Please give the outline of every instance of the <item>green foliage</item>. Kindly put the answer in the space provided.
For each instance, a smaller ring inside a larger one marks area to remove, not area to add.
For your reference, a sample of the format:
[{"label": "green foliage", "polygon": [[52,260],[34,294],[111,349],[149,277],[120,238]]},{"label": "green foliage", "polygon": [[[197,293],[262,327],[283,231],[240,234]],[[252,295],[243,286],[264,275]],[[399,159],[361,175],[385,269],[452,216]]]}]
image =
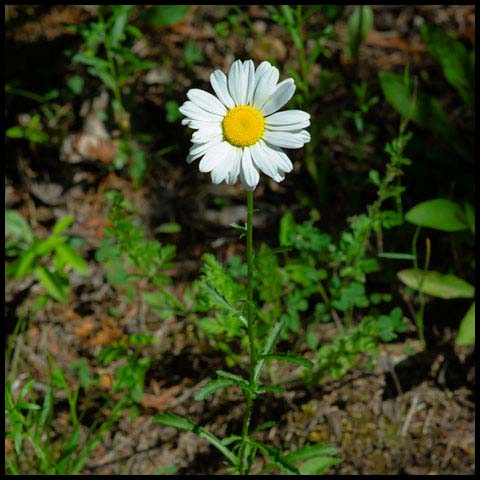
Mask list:
[{"label": "green foliage", "polygon": [[468,52],[465,46],[459,41],[453,38],[440,28],[424,23],[421,28],[422,37],[428,49],[442,67],[443,73],[446,79],[458,92],[467,105],[473,108],[475,101],[475,62],[473,52]]},{"label": "green foliage", "polygon": [[[8,378],[5,390],[5,438],[13,441],[13,450],[6,455],[6,474],[66,475],[79,474],[95,449],[118,419],[124,404],[123,399],[116,403],[106,418],[99,422],[94,422],[87,431],[81,424],[77,413],[79,406],[78,401],[79,385],[72,390],[68,384],[63,370],[55,365],[51,358],[52,369],[49,383],[42,400],[36,392],[34,379],[30,380],[23,386],[18,394],[13,389],[12,381]],[[56,394],[62,391],[66,396],[69,409],[67,423],[60,433],[54,430],[53,421],[56,404]]]},{"label": "green foliage", "polygon": [[167,26],[172,25],[181,21],[184,19],[188,12],[188,5],[158,5],[147,8],[143,11],[140,16],[141,19],[151,26]]},{"label": "green foliage", "polygon": [[123,95],[124,87],[133,83],[140,72],[153,68],[157,64],[139,58],[132,50],[133,43],[143,36],[142,32],[129,22],[134,10],[135,5],[111,5],[107,6],[99,5],[96,19],[73,29],[79,32],[83,38],[84,44],[79,52],[73,56],[73,61],[85,65],[89,74],[99,79],[102,83],[114,95],[111,103],[115,121],[120,129],[122,136],[118,144],[118,153],[113,163],[113,168],[122,169],[126,164],[135,188],[139,188],[143,184],[148,168],[147,161],[143,152],[135,141],[135,137],[130,128],[130,122]]},{"label": "green foliage", "polygon": [[475,345],[475,301],[470,307],[466,314],[462,320],[459,329],[456,340],[457,345]]},{"label": "green foliage", "polygon": [[[107,280],[118,289],[125,289],[132,294],[136,291],[136,299],[141,294],[149,306],[163,318],[167,318],[184,310],[183,304],[166,289],[171,282],[171,278],[163,272],[170,268],[175,254],[175,245],[162,245],[159,241],[147,241],[144,226],[135,226],[133,214],[131,216],[132,207],[118,191],[110,191],[107,195],[111,202],[108,217],[111,226],[105,229],[105,237],[101,242],[96,254],[96,259],[104,264],[107,271]],[[143,279],[149,287],[154,288],[153,292],[138,284]]]},{"label": "green foliage", "polygon": [[468,228],[468,224],[465,219],[465,215],[461,205],[446,199],[435,199],[422,202],[411,208],[405,215],[405,220],[417,226],[427,227],[443,231],[452,232],[464,230]]},{"label": "green foliage", "polygon": [[356,58],[358,54],[358,50],[361,43],[366,37],[373,26],[373,12],[370,6],[366,5],[362,5],[360,6],[356,6],[348,20],[348,41],[349,53],[352,58]]},{"label": "green foliage", "polygon": [[8,265],[5,272],[7,277],[13,277],[20,280],[29,275],[34,274],[39,283],[43,286],[50,297],[60,302],[67,302],[69,287],[69,271],[73,270],[83,275],[88,275],[88,268],[86,262],[71,246],[72,239],[64,233],[73,221],[73,216],[69,215],[61,219],[53,226],[51,234],[43,239],[37,238],[24,218],[17,212],[13,210],[6,210],[5,218],[6,240],[6,255],[12,257],[18,257]]},{"label": "green foliage", "polygon": [[461,298],[473,298],[474,294],[474,287],[462,279],[452,274],[444,274],[434,271],[426,271],[411,269],[405,269],[397,273],[399,279],[409,287],[433,296],[446,299]]},{"label": "green foliage", "polygon": [[416,124],[423,128],[428,129],[440,136],[451,137],[451,129],[448,117],[440,103],[433,96],[419,92],[411,80],[408,75],[401,76],[391,72],[380,72],[379,77],[382,89],[385,96],[389,103],[404,117],[410,119]]},{"label": "green foliage", "polygon": [[202,51],[196,46],[194,42],[189,41],[185,45],[184,54],[184,58],[185,64],[189,70],[193,68],[194,64],[202,62],[204,59]]},{"label": "green foliage", "polygon": [[121,361],[115,370],[115,376],[113,382],[113,391],[122,393],[125,403],[137,403],[141,401],[143,395],[145,375],[150,366],[151,362],[148,357],[141,356],[141,352],[145,344],[152,343],[157,339],[151,335],[139,334],[134,334],[113,344],[102,348],[96,359],[104,365],[108,365],[114,362]]},{"label": "green foliage", "polygon": [[41,119],[40,114],[34,114],[29,120],[28,125],[24,126],[19,125],[13,126],[7,129],[5,133],[8,138],[16,139],[21,138],[28,140],[32,144],[38,143],[39,144],[50,144],[50,139],[49,134],[42,130]]},{"label": "green foliage", "polygon": [[378,318],[367,316],[356,326],[347,333],[336,336],[331,344],[321,347],[317,353],[317,358],[316,367],[312,374],[310,380],[315,383],[324,375],[327,374],[335,379],[339,379],[351,368],[358,364],[359,358],[366,354],[371,366],[378,353],[378,345],[379,341],[387,342],[396,339],[398,335],[406,330],[406,326],[401,319],[402,314],[400,308],[396,307],[391,311],[389,315],[382,315]]}]

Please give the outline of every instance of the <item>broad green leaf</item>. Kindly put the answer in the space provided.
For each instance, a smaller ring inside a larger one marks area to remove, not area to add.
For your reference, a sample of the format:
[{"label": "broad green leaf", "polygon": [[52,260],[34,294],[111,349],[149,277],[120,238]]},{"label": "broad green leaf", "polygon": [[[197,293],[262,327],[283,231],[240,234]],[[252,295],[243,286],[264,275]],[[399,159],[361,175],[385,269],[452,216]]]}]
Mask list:
[{"label": "broad green leaf", "polygon": [[430,130],[439,135],[443,135],[447,138],[452,137],[452,132],[447,115],[438,101],[434,98],[428,95],[417,92],[415,96],[405,81],[403,77],[391,72],[384,71],[379,73],[379,77],[382,89],[387,100],[403,117],[410,118],[413,122],[422,127]]},{"label": "broad green leaf", "polygon": [[181,21],[186,15],[188,11],[188,5],[158,5],[147,9],[142,12],[141,17],[147,24],[154,26],[165,26],[172,25]]},{"label": "broad green leaf", "polygon": [[432,228],[443,231],[450,232],[465,230],[469,227],[464,220],[464,214],[460,205],[447,199],[439,198],[422,202],[416,205],[405,214],[405,219],[411,223],[419,226]]},{"label": "broad green leaf", "polygon": [[78,272],[83,275],[88,275],[88,269],[86,261],[73,249],[69,245],[65,244],[61,244],[56,247],[56,252],[61,258],[65,265],[69,265]]},{"label": "broad green leaf", "polygon": [[35,268],[35,272],[39,281],[44,287],[49,295],[58,301],[64,303],[67,299],[68,287],[58,275],[49,271],[41,265],[39,265]]},{"label": "broad green leaf", "polygon": [[444,299],[461,298],[472,298],[474,295],[474,287],[464,280],[452,274],[443,274],[436,271],[427,271],[411,269],[402,270],[397,273],[398,278],[409,287],[427,294]]},{"label": "broad green leaf", "polygon": [[313,363],[309,360],[299,355],[281,354],[267,354],[260,357],[263,359],[274,359],[284,361],[290,363],[297,364],[307,368],[313,368]]},{"label": "broad green leaf", "polygon": [[25,128],[22,127],[18,125],[8,128],[5,133],[8,138],[23,138],[25,135]]},{"label": "broad green leaf", "polygon": [[216,379],[212,380],[202,387],[200,389],[194,396],[195,400],[201,401],[209,397],[214,393],[220,389],[229,387],[237,383],[233,380],[223,379]]},{"label": "broad green leaf", "polygon": [[373,12],[370,6],[366,5],[360,5],[355,7],[355,8],[348,20],[348,40],[350,55],[352,57],[357,57],[358,49],[361,43],[366,37],[373,26]]},{"label": "broad green leaf", "polygon": [[475,345],[475,303],[473,303],[462,320],[459,329],[456,340],[457,345]]},{"label": "broad green leaf", "polygon": [[58,235],[67,229],[72,223],[74,219],[74,215],[68,215],[64,217],[63,217],[57,221],[53,227],[52,232],[53,235]]},{"label": "broad green leaf", "polygon": [[320,457],[316,458],[313,458],[304,462],[299,468],[300,474],[303,475],[322,475],[326,469],[334,465],[338,464],[342,462],[342,460],[338,458],[326,457]]}]

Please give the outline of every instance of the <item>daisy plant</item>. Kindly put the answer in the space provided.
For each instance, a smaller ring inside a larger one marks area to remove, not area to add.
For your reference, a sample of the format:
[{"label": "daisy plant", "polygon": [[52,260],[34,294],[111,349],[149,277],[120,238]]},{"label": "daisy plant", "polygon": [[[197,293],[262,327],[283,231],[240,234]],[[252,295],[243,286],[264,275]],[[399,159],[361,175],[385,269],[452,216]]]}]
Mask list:
[{"label": "daisy plant", "polygon": [[253,251],[253,192],[260,181],[260,171],[278,183],[285,179],[285,173],[292,171],[294,166],[282,148],[300,148],[310,141],[310,134],[304,129],[310,125],[310,114],[299,110],[278,111],[292,98],[296,87],[292,78],[279,82],[279,70],[265,60],[256,69],[252,60],[243,61],[237,60],[232,64],[228,77],[220,70],[214,71],[209,78],[216,96],[199,89],[190,89],[187,94],[188,100],[179,108],[184,117],[182,123],[196,130],[192,136],[192,145],[187,160],[188,164],[200,158],[199,166],[200,172],[209,172],[213,183],[218,184],[224,181],[232,186],[239,178],[247,193],[247,221],[244,227],[236,226],[246,235],[247,257],[247,298],[240,309],[230,303],[214,285],[208,285],[213,294],[228,311],[238,316],[248,337],[249,353],[248,379],[219,369],[217,377],[202,387],[195,395],[196,400],[206,399],[218,390],[232,386],[240,387],[245,394],[246,405],[241,433],[221,440],[192,421],[169,413],[160,415],[155,419],[160,423],[197,433],[221,451],[230,464],[232,473],[249,474],[258,451],[269,460],[261,474],[276,468],[285,473],[319,473],[340,460],[333,458],[335,450],[329,445],[307,445],[300,450],[283,455],[280,451],[258,440],[258,432],[272,426],[272,421],[251,430],[252,407],[255,399],[266,393],[280,393],[284,390],[277,386],[267,386],[262,383],[262,370],[269,359],[282,360],[310,367],[312,362],[300,356],[273,353],[284,326],[282,321],[273,324],[266,338],[258,338],[255,319],[256,307],[253,297],[254,256]]}]

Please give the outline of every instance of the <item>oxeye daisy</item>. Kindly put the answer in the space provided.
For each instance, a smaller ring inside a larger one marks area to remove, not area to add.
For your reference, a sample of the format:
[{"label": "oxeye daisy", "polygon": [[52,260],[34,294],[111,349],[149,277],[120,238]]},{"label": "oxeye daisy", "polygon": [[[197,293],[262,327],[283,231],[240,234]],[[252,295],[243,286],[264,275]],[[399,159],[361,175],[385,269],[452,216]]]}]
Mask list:
[{"label": "oxeye daisy", "polygon": [[290,110],[278,112],[291,98],[295,91],[294,81],[290,78],[278,83],[279,70],[266,61],[262,62],[256,70],[252,59],[244,62],[237,60],[232,64],[228,77],[220,70],[214,71],[209,78],[216,96],[199,89],[190,89],[187,93],[188,100],[180,107],[180,111],[185,117],[181,123],[197,130],[192,135],[192,143],[187,160],[188,164],[201,157],[198,169],[202,172],[210,172],[212,181],[217,184],[225,180],[227,184],[234,184],[239,177],[245,189],[252,190],[258,185],[260,171],[280,183],[285,177],[285,173],[292,171],[293,165],[282,148],[300,148],[310,140],[310,134],[304,129],[310,125],[310,114],[299,110]]}]

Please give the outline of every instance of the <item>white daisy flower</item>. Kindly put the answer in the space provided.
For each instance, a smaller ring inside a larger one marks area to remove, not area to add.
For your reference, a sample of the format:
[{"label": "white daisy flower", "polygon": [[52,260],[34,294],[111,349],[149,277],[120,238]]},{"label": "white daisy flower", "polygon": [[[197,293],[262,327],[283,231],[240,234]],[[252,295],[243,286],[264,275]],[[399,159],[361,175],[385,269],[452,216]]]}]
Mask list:
[{"label": "white daisy flower", "polygon": [[188,164],[201,157],[198,169],[202,172],[210,172],[213,183],[218,184],[225,180],[227,184],[235,184],[239,175],[242,183],[247,190],[253,190],[259,184],[259,170],[279,183],[285,178],[285,173],[293,170],[292,162],[281,148],[300,148],[310,140],[310,134],[304,129],[310,125],[310,114],[299,110],[291,110],[275,113],[285,105],[293,96],[295,89],[294,81],[290,78],[278,83],[279,70],[266,61],[262,62],[255,71],[253,60],[243,61],[237,60],[232,64],[228,77],[219,69],[211,74],[210,81],[216,96],[199,89],[190,89],[187,93],[188,100],[180,107],[180,111],[185,117],[181,123],[197,130],[192,134],[192,143],[187,160]]}]

